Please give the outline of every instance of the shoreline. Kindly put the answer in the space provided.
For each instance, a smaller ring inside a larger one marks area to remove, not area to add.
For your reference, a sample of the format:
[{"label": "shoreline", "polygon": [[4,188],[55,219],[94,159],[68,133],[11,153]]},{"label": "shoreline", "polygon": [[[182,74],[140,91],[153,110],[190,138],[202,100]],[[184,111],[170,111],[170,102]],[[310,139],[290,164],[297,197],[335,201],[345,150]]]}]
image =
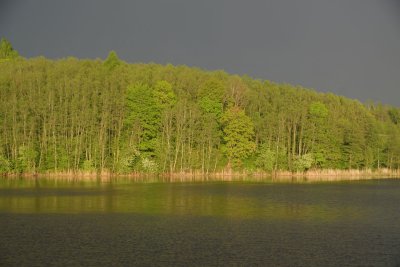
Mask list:
[{"label": "shoreline", "polygon": [[400,170],[381,169],[377,170],[336,170],[328,169],[326,170],[315,170],[304,172],[279,171],[275,172],[245,172],[225,171],[212,173],[192,172],[160,173],[134,173],[126,174],[112,173],[108,171],[96,172],[55,172],[33,173],[24,173],[18,174],[14,173],[0,174],[0,179],[37,179],[83,181],[111,181],[121,179],[143,182],[172,182],[213,181],[263,181],[263,180],[275,182],[286,181],[306,181],[310,182],[317,181],[345,181],[360,180],[383,179],[393,179],[400,178]]}]

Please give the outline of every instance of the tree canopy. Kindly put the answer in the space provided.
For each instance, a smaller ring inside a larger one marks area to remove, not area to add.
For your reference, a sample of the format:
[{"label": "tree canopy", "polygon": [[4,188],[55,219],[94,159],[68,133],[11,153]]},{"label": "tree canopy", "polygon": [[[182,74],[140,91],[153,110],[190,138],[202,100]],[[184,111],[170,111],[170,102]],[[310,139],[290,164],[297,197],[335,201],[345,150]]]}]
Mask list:
[{"label": "tree canopy", "polygon": [[252,79],[246,76],[233,76],[221,71],[210,72],[184,66],[149,64],[126,64],[119,60],[115,52],[111,52],[106,60],[80,60],[73,58],[49,60],[42,57],[29,59],[9,60],[19,56],[7,40],[2,39],[0,46],[0,58],[5,59],[0,65],[0,172],[99,171],[107,170],[118,173],[143,172],[181,172],[198,171],[206,173],[224,170],[228,166],[238,170],[287,171],[303,171],[311,169],[367,169],[387,168],[396,169],[400,167],[400,110],[396,107],[379,104],[363,104],[358,101],[331,94],[323,94],[303,87]]}]

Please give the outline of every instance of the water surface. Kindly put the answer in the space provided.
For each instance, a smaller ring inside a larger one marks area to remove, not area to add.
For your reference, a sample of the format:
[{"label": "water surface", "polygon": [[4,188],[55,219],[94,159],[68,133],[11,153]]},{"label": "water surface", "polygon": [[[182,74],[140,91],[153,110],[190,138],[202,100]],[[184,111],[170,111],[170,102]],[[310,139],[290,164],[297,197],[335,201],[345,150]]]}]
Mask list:
[{"label": "water surface", "polygon": [[400,266],[400,180],[379,180],[319,183],[226,182],[188,183],[137,183],[129,181],[95,182],[67,182],[41,179],[33,180],[13,180],[0,180],[0,266],[41,266],[45,265],[90,266],[146,265],[157,266],[214,266],[219,265],[319,266]]}]

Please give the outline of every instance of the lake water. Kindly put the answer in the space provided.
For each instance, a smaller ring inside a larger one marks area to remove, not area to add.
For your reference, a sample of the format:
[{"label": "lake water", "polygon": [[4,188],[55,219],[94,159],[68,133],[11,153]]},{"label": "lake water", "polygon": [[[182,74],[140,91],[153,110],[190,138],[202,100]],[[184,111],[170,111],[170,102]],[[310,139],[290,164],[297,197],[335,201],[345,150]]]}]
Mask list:
[{"label": "lake water", "polygon": [[42,180],[4,180],[0,181],[0,266],[47,266],[51,265],[74,266],[279,266],[400,266],[400,180],[379,180],[321,183],[222,182],[188,183],[140,183],[128,181],[100,182],[69,182]]}]

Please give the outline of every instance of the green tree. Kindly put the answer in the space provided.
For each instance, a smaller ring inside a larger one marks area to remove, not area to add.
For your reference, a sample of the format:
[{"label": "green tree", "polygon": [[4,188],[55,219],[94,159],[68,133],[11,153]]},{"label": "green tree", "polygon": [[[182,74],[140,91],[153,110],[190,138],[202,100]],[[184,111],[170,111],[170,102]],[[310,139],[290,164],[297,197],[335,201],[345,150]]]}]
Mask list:
[{"label": "green tree", "polygon": [[2,38],[0,42],[0,60],[3,59],[13,59],[18,57],[19,55],[17,51],[13,49],[12,45],[11,44],[7,39],[3,38]]},{"label": "green tree", "polygon": [[0,174],[2,174],[7,173],[11,171],[11,165],[8,159],[2,155],[0,153]]},{"label": "green tree", "polygon": [[314,161],[314,157],[313,155],[309,153],[310,154],[306,154],[299,156],[297,156],[294,160],[293,164],[294,168],[294,170],[299,171],[304,171],[309,169],[312,165]]},{"label": "green tree", "polygon": [[[319,168],[324,167],[329,149],[327,149],[328,144],[327,131],[328,123],[327,119],[329,114],[329,110],[324,103],[318,101],[316,102],[312,102],[309,108],[308,117],[311,123],[308,130],[311,132],[311,152],[314,157],[313,163]],[[298,160],[303,161],[299,157]]]},{"label": "green tree", "polygon": [[225,153],[228,158],[229,162],[235,166],[239,166],[243,160],[252,154],[256,146],[254,140],[254,128],[253,124],[251,120],[244,112],[244,111],[237,107],[232,107],[225,112],[221,119],[223,126],[223,131],[224,135],[223,138],[225,142]]},{"label": "green tree", "polygon": [[133,133],[137,136],[138,147],[142,157],[154,157],[157,145],[157,137],[160,129],[161,121],[161,109],[154,97],[153,89],[147,85],[143,84],[136,84],[128,87],[127,94],[126,104],[128,111],[128,115],[126,119],[126,123]]},{"label": "green tree", "polygon": [[164,110],[168,108],[169,108],[173,107],[176,102],[176,96],[172,88],[172,85],[168,82],[164,80],[161,80],[156,83],[153,93],[155,100],[160,108]]},{"label": "green tree", "polygon": [[268,144],[264,144],[259,150],[258,155],[256,161],[256,166],[264,171],[266,171],[270,172],[274,170],[274,168],[276,161],[276,154],[274,150],[270,148]]},{"label": "green tree", "polygon": [[22,173],[25,172],[35,172],[36,170],[36,163],[38,154],[36,150],[31,146],[25,145],[19,147],[19,151],[17,163],[17,167],[18,171]]},{"label": "green tree", "polygon": [[104,65],[107,69],[112,70],[116,67],[120,65],[121,64],[121,60],[119,58],[117,54],[113,49],[112,51],[110,51],[105,61],[104,60]]},{"label": "green tree", "polygon": [[225,92],[225,86],[223,82],[215,77],[212,77],[204,82],[200,87],[198,93],[198,97],[201,98],[207,97],[208,98],[214,100],[218,102],[222,102]]},{"label": "green tree", "polygon": [[400,122],[400,110],[395,108],[390,108],[388,112],[388,113],[390,117],[390,118],[394,124],[399,124]]},{"label": "green tree", "polygon": [[220,118],[223,112],[223,105],[221,102],[211,99],[207,96],[202,98],[199,100],[199,105],[203,112],[207,114],[213,114],[216,118]]},{"label": "green tree", "polygon": [[309,113],[312,119],[317,121],[320,120],[326,119],[327,115],[328,117],[329,112],[326,106],[321,102],[314,102],[310,105],[309,112]]}]

